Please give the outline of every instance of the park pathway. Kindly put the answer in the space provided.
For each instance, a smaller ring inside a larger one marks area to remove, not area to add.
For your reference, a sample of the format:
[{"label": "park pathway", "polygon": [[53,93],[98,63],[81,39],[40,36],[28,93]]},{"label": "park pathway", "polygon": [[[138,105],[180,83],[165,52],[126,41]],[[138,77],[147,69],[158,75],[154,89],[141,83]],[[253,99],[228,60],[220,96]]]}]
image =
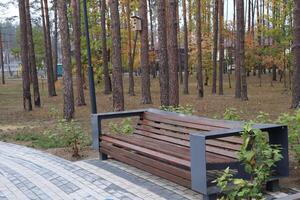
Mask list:
[{"label": "park pathway", "polygon": [[148,200],[171,199],[169,200],[201,199],[202,196],[190,190],[137,169],[112,160],[107,161],[91,160],[72,162],[63,159],[37,150],[18,145],[0,142],[0,200],[24,200],[31,199],[56,200],[60,199],[65,200],[70,199],[121,200],[128,200],[143,199]]}]

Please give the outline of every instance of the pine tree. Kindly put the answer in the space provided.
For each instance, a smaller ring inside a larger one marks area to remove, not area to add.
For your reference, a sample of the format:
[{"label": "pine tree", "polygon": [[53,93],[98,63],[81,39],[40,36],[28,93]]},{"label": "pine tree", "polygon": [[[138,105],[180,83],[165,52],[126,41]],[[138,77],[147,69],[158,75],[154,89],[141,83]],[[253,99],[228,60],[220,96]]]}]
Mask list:
[{"label": "pine tree", "polygon": [[19,0],[19,8],[20,28],[20,40],[22,68],[23,91],[23,106],[25,111],[31,111],[32,109],[31,95],[30,88],[30,72],[28,58],[28,47],[27,34],[26,15],[26,8],[25,1],[23,0]]},{"label": "pine tree", "polygon": [[122,70],[121,49],[121,42],[120,23],[119,8],[119,4],[118,0],[111,0],[110,2],[111,22],[111,26],[112,48],[112,69],[113,67],[112,74],[112,83],[113,101],[113,105],[114,111],[120,111],[124,110],[124,102]]},{"label": "pine tree", "polygon": [[61,43],[62,59],[63,71],[64,69],[63,78],[63,82],[64,86],[63,90],[64,102],[64,118],[68,120],[71,120],[74,116],[74,102],[73,83],[72,78],[71,59],[71,55],[70,38],[68,21],[67,12],[67,5],[65,0],[58,0],[58,6],[59,24]]},{"label": "pine tree", "polygon": [[78,0],[71,0],[72,10],[73,27],[74,43],[74,50],[76,65],[76,83],[77,95],[76,102],[77,106],[82,106],[86,105],[85,101],[83,83],[82,65],[81,60],[81,39],[80,41],[81,33],[81,28],[80,24],[81,20],[80,11],[80,1]]}]

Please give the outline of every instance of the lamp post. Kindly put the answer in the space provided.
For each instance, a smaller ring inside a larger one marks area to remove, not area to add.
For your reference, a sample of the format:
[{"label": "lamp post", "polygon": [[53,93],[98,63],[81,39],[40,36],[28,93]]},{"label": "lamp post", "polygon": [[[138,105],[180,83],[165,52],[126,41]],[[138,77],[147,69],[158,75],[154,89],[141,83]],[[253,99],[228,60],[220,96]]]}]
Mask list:
[{"label": "lamp post", "polygon": [[91,108],[91,112],[92,114],[96,114],[97,112],[96,98],[95,91],[94,76],[93,67],[91,61],[91,52],[90,45],[89,28],[88,21],[87,8],[87,4],[86,0],[83,0],[84,12],[85,30],[86,38],[87,50],[88,68],[89,87],[90,95]]}]

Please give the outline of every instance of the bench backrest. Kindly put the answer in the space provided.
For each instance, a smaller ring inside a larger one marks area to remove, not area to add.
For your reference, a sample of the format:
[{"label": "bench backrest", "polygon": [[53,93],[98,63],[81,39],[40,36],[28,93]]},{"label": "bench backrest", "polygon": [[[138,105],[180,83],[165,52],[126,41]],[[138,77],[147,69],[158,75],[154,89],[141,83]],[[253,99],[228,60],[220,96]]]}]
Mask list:
[{"label": "bench backrest", "polygon": [[[190,133],[195,133],[204,134],[209,131],[233,128],[231,127],[235,125],[210,120],[205,118],[188,116],[183,116],[178,114],[174,114],[166,112],[162,112],[154,110],[152,112],[151,110],[144,113],[141,118],[138,122],[134,133],[143,136],[175,144],[184,147],[189,148],[190,144],[189,140],[190,138]],[[223,138],[211,140],[207,140],[207,144],[206,151],[221,156],[232,158],[236,158],[237,156],[236,152],[239,151],[242,142],[241,138],[237,137],[226,137],[228,138]]]}]

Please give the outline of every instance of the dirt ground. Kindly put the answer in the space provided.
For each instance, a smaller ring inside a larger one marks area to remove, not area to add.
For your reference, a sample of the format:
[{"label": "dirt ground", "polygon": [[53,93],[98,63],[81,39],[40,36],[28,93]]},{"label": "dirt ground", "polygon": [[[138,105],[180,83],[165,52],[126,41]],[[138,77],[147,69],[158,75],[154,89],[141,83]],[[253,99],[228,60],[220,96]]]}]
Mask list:
[{"label": "dirt ground", "polygon": [[[273,87],[271,87],[271,75],[263,75],[262,82],[262,87],[259,87],[259,82],[258,77],[248,77],[248,91],[249,101],[243,102],[234,98],[234,75],[231,76],[233,88],[229,88],[228,77],[224,76],[224,96],[212,95],[210,86],[205,86],[205,97],[199,101],[196,94],[196,80],[194,76],[190,77],[190,95],[182,95],[182,88],[181,86],[180,104],[184,105],[188,104],[194,107],[197,115],[209,117],[221,117],[226,108],[234,108],[238,110],[240,116],[244,119],[248,120],[253,119],[258,115],[259,111],[269,113],[271,119],[276,119],[281,113],[292,112],[290,108],[291,96],[289,91],[283,87],[283,83],[278,82],[273,82]],[[48,98],[46,80],[40,81],[40,86],[42,107],[31,112],[24,112],[22,101],[22,84],[21,80],[8,80],[6,85],[0,85],[0,134],[14,134],[17,132],[41,132],[54,126],[57,121],[53,118],[50,110],[54,108],[60,112],[59,115],[62,116],[63,105],[62,86],[61,79],[56,84],[58,97]],[[125,105],[126,110],[141,108],[158,108],[160,103],[159,96],[159,84],[158,79],[151,79],[151,92],[153,104],[143,106],[140,102],[141,97],[140,78],[135,78],[135,88],[136,96],[130,96],[127,94],[128,88],[128,77],[124,76],[124,83]],[[76,120],[79,121],[87,134],[91,134],[90,121],[90,110],[88,89],[85,92],[87,106],[81,107],[76,107]],[[97,102],[98,112],[106,112],[113,111],[112,106],[112,99],[111,95],[103,95],[101,86],[97,86]],[[71,157],[71,150],[67,150],[63,148],[57,149],[43,149],[43,150],[70,160],[77,160]],[[292,170],[291,177],[287,182],[292,185],[300,186],[300,179],[299,181],[300,171],[292,162]],[[82,159],[98,157],[98,153],[86,146],[81,153]],[[12,141],[7,141],[19,143],[30,146],[28,143]]]}]

